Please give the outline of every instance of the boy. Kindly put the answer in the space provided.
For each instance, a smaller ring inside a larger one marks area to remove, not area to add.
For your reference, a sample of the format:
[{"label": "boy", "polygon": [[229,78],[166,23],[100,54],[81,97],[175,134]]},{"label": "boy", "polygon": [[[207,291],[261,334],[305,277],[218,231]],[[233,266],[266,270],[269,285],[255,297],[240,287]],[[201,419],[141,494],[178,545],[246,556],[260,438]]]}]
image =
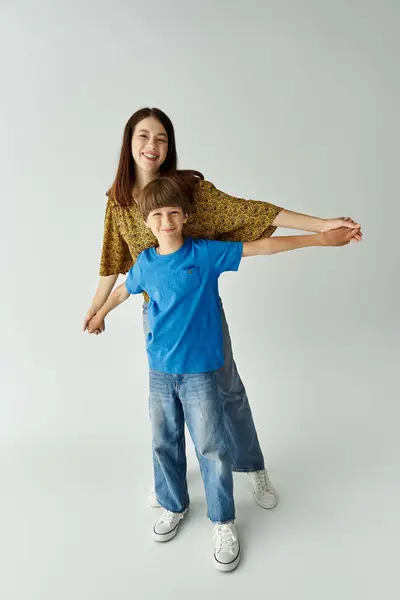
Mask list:
[{"label": "boy", "polygon": [[237,271],[242,257],[280,252],[308,246],[339,246],[348,244],[358,230],[344,228],[321,234],[268,238],[246,243],[185,239],[182,232],[190,211],[191,200],[188,186],[176,177],[161,177],[149,183],[144,189],[139,199],[139,207],[146,224],[157,239],[158,245],[142,252],[128,274],[125,284],[117,287],[104,305],[90,322],[89,333],[103,328],[105,316],[131,295],[146,291],[150,298],[148,310],[150,331],[147,337],[147,348],[150,371],[150,412],[152,427],[155,483],[157,499],[165,511],[152,528],[155,541],[168,541],[176,535],[181,520],[189,508],[189,499],[186,478],[186,461],[184,435],[185,421],[195,446],[204,484],[209,518],[214,524],[214,564],[219,571],[233,571],[240,561],[240,547],[236,529],[231,462],[225,436],[221,403],[218,398],[215,373],[223,364],[221,305],[218,290],[218,278],[225,271]]}]

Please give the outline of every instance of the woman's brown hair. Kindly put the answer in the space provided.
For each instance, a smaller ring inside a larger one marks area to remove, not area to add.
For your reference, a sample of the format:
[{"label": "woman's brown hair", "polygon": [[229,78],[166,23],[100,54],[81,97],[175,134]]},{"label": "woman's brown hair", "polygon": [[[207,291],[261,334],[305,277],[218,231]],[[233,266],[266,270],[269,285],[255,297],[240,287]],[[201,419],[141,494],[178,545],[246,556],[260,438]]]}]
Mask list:
[{"label": "woman's brown hair", "polygon": [[145,221],[151,211],[168,206],[181,207],[184,214],[190,213],[193,205],[197,183],[200,179],[189,172],[175,171],[173,175],[160,177],[148,183],[142,191],[138,199],[138,203],[139,209]]},{"label": "woman's brown hair", "polygon": [[182,170],[177,172],[177,156],[174,127],[170,119],[164,112],[157,108],[141,108],[133,114],[125,125],[122,144],[117,172],[115,179],[107,194],[112,197],[122,206],[126,207],[131,206],[134,201],[132,193],[136,180],[134,160],[132,154],[132,137],[136,126],[139,122],[148,117],[154,117],[161,123],[166,131],[168,138],[168,149],[166,157],[160,168],[160,176],[168,175],[174,173],[179,173],[189,175],[191,174],[199,178],[204,179],[203,175],[199,171]]}]

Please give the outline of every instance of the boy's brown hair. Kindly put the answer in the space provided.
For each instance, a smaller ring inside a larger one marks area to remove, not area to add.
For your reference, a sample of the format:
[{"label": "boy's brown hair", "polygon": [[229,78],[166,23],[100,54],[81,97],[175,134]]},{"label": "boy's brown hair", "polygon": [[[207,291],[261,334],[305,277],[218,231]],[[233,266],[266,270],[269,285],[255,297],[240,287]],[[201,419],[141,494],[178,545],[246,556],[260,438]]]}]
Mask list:
[{"label": "boy's brown hair", "polygon": [[190,214],[193,205],[196,185],[199,180],[196,176],[175,172],[173,175],[160,177],[148,183],[142,191],[138,199],[138,203],[139,209],[145,221],[150,212],[157,209],[169,206],[181,207],[184,214]]}]

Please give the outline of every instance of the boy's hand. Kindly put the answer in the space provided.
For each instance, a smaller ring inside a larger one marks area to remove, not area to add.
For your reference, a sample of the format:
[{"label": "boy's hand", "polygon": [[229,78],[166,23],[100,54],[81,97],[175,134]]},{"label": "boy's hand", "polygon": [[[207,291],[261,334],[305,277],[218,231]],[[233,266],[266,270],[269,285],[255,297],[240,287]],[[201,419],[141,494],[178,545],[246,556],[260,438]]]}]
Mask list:
[{"label": "boy's hand", "polygon": [[104,319],[98,312],[96,315],[92,317],[87,326],[87,329],[89,334],[93,334],[93,333],[97,335],[105,330],[105,324]]},{"label": "boy's hand", "polygon": [[320,241],[322,246],[335,246],[333,247],[343,246],[349,244],[359,232],[359,228],[350,229],[346,227],[341,227],[324,233],[318,234]]},{"label": "boy's hand", "polygon": [[359,224],[348,217],[340,217],[342,218],[330,219],[325,219],[320,233],[324,233],[344,227],[352,229],[358,229],[357,233],[352,237],[351,241],[357,242],[361,241],[363,236],[360,224]]}]

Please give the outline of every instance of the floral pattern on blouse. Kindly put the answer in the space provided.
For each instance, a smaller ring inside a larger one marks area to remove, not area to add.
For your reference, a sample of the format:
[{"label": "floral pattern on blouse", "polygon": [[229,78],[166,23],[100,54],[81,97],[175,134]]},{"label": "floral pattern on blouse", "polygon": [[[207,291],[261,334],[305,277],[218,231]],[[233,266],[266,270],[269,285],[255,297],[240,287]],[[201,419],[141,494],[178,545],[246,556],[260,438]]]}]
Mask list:
[{"label": "floral pattern on blouse", "polygon": [[[199,181],[193,207],[183,231],[185,236],[214,240],[235,241],[251,241],[271,236],[277,228],[271,224],[282,208],[266,202],[236,198],[219,190],[209,181]],[[142,251],[157,244],[157,240],[145,224],[136,203],[127,208],[120,206],[115,199],[109,197],[105,213],[104,234],[99,276],[105,276],[127,273]]]}]

